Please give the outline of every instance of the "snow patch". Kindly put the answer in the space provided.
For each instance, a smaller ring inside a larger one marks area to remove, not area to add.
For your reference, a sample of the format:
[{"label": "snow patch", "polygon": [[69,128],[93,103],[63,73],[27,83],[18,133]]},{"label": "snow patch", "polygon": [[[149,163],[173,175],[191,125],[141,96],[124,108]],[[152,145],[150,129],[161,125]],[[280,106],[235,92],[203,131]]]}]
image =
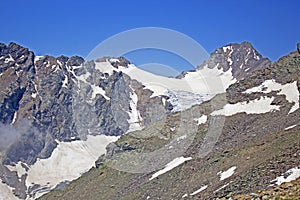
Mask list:
[{"label": "snow patch", "polygon": [[115,58],[112,58],[108,60],[112,63],[120,62],[119,59]]},{"label": "snow patch", "polygon": [[[230,66],[233,64],[233,61],[230,56],[231,56],[231,55],[233,51],[232,45],[231,47],[230,45],[228,46],[223,47],[224,54],[225,52],[227,55],[227,62],[228,62]],[[230,51],[228,54],[227,53],[227,51]]]},{"label": "snow patch", "polygon": [[44,57],[45,56],[36,56],[35,55],[34,60],[35,63]]},{"label": "snow patch", "polygon": [[170,131],[174,132],[176,129],[176,127],[172,127],[171,126]]},{"label": "snow patch", "polygon": [[[20,178],[25,174],[26,174],[26,169],[23,167],[21,162],[19,161],[15,166],[7,165],[5,166],[11,171],[16,171],[18,175],[19,179]],[[24,163],[23,165],[25,165]]]},{"label": "snow patch", "polygon": [[58,60],[55,61],[60,65],[58,66],[63,66],[62,62]]},{"label": "snow patch", "polygon": [[166,105],[166,99],[164,98],[162,98],[162,102],[165,107]]},{"label": "snow patch", "polygon": [[68,81],[68,77],[69,76],[65,75],[64,74],[65,78],[62,83],[62,87],[63,87],[67,88]]},{"label": "snow patch", "polygon": [[11,123],[12,124],[14,124],[16,122],[17,118],[17,110],[14,114],[13,119]]},{"label": "snow patch", "polygon": [[[294,168],[290,169],[281,176],[278,177],[274,180],[270,182],[275,182],[276,180],[276,183],[274,184],[281,185],[281,184],[286,182],[290,182],[294,180],[295,180],[300,177],[300,169],[296,167],[297,168]],[[287,175],[289,176],[286,176]]]},{"label": "snow patch", "polygon": [[88,72],[79,76],[77,76],[74,74],[76,78],[80,81],[85,82],[83,83],[87,83],[87,81],[86,81],[89,77],[91,75],[90,72]]},{"label": "snow patch", "polygon": [[259,60],[260,60],[260,58],[256,53],[254,49],[251,51],[253,51],[254,59]]},{"label": "snow patch", "polygon": [[51,66],[52,71],[54,68],[56,68],[55,71],[57,71],[57,64],[56,66],[55,64]]},{"label": "snow patch", "polygon": [[297,126],[297,124],[293,125],[290,126],[285,128],[284,130],[288,130],[293,128]]},{"label": "snow patch", "polygon": [[230,56],[229,58],[228,56],[227,61],[231,67],[232,63],[233,65],[233,61]]},{"label": "snow patch", "polygon": [[205,190],[205,188],[206,190],[208,186],[206,185],[203,186],[199,189],[189,195],[193,196]]},{"label": "snow patch", "polygon": [[106,96],[106,92],[99,86],[94,85],[90,85],[92,89],[92,92],[91,99],[95,99],[96,95],[99,94],[103,96],[106,100],[110,100],[110,98]]},{"label": "snow patch", "polygon": [[[244,62],[246,65],[249,59],[249,57],[247,57]],[[248,55],[247,54],[247,56],[248,56]]]},{"label": "snow patch", "polygon": [[31,96],[32,98],[36,98],[37,94],[38,93],[32,93]]},{"label": "snow patch", "polygon": [[14,60],[11,55],[12,54],[9,54],[9,58],[6,58],[4,62],[5,63],[13,62]]},{"label": "snow patch", "polygon": [[98,157],[106,152],[106,146],[111,142],[117,141],[118,137],[114,136],[97,135],[97,136],[88,135],[86,141],[58,142],[58,146],[52,153],[51,157],[44,159],[38,159],[34,165],[30,166],[28,172],[27,171],[28,176],[26,180],[26,187],[31,186],[34,184],[38,184],[42,186],[52,187],[58,184],[63,181],[70,181],[80,177],[80,175],[88,170],[93,167]]},{"label": "snow patch", "polygon": [[164,169],[160,170],[153,174],[151,178],[148,180],[151,180],[165,173],[182,164],[187,161],[193,159],[190,157],[185,158],[183,157],[178,157],[176,158],[172,161],[167,164]]},{"label": "snow patch", "polygon": [[112,75],[114,71],[118,71],[118,69],[112,66],[110,62],[106,61],[107,62],[95,62],[95,69],[96,69],[103,73],[107,73],[111,76]]},{"label": "snow patch", "polygon": [[254,59],[259,60],[260,60],[260,57],[256,54],[254,54]]},{"label": "snow patch", "polygon": [[276,94],[281,95],[285,95],[288,102],[289,101],[290,103],[294,103],[294,104],[289,112],[290,113],[292,113],[293,112],[299,108],[299,93],[297,85],[297,81],[291,82],[293,83],[288,83],[284,85],[281,84],[276,82],[272,79],[273,80],[267,80],[265,81],[260,85],[259,86],[248,89],[242,93],[252,93],[256,92],[269,93],[273,91],[280,91]]},{"label": "snow patch", "polygon": [[129,119],[127,120],[129,124],[129,131],[128,129],[127,133],[133,131],[137,130],[141,130],[142,128],[140,124],[141,120],[142,122],[142,118],[140,114],[140,113],[137,108],[138,98],[137,94],[132,90],[132,92],[130,94],[130,99],[131,97],[130,104],[131,111],[127,112],[129,116]]},{"label": "snow patch", "polygon": [[197,122],[197,125],[204,124],[207,122],[207,116],[206,115],[202,115],[201,117],[197,119],[197,118],[193,120]]},{"label": "snow patch", "polygon": [[70,70],[69,68],[69,71],[72,71],[76,69],[82,68],[82,65],[77,65],[79,66],[69,66]]},{"label": "snow patch", "polygon": [[229,45],[229,46],[222,47],[224,52],[225,52],[226,54],[227,50],[232,50],[232,46]]},{"label": "snow patch", "polygon": [[222,186],[213,192],[216,193],[225,188],[230,184],[228,183]]},{"label": "snow patch", "polygon": [[0,200],[20,200],[13,194],[12,189],[12,188],[5,184],[0,181]]},{"label": "snow patch", "polygon": [[[33,84],[36,92],[38,93],[38,88],[36,83],[34,82],[36,81],[32,81]],[[33,94],[31,95],[34,99],[36,97],[36,93],[35,95]],[[33,95],[34,96],[32,96],[32,95]]]},{"label": "snow patch", "polygon": [[231,116],[235,114],[245,112],[248,114],[258,114],[270,112],[275,110],[279,110],[280,106],[276,105],[271,105],[274,99],[274,97],[268,98],[270,97],[265,97],[263,98],[257,99],[250,101],[248,102],[250,103],[245,102],[241,102],[234,104],[227,104],[220,110],[215,111],[210,114],[213,116],[220,115]]},{"label": "snow patch", "polygon": [[181,197],[184,198],[188,197],[188,194],[185,194]]},{"label": "snow patch", "polygon": [[238,167],[234,166],[232,167],[227,170],[223,172],[220,172],[216,175],[220,175],[220,179],[221,181],[226,179],[233,175],[235,170],[235,169]]}]

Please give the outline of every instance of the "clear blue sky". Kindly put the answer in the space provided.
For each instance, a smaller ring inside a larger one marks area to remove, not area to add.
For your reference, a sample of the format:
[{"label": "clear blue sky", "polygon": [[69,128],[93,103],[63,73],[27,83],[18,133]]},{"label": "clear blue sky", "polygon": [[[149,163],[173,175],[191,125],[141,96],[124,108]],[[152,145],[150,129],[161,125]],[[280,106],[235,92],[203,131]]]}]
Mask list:
[{"label": "clear blue sky", "polygon": [[[272,60],[276,60],[296,48],[296,43],[300,41],[300,0],[292,0],[270,1],[264,0],[237,0],[233,1],[218,0],[212,1],[190,0],[117,0],[96,1],[86,0],[82,1],[54,0],[45,0],[9,1],[1,1],[1,9],[0,16],[2,21],[0,31],[0,41],[6,43],[14,41],[28,47],[37,54],[48,54],[56,56],[63,54],[68,56],[75,55],[86,56],[97,44],[115,34],[129,29],[141,27],[160,27],[169,28],[184,33],[199,42],[209,53],[218,47],[234,42],[250,41],[259,52]],[[143,62],[143,58],[139,58],[132,56],[133,62]]]}]

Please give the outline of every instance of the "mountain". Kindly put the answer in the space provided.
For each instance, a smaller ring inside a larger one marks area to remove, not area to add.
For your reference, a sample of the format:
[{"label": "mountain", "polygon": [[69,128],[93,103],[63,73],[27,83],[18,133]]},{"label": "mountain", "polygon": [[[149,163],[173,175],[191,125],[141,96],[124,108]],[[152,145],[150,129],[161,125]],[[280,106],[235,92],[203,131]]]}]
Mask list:
[{"label": "mountain", "polygon": [[[254,71],[261,69],[272,62],[268,58],[264,58],[260,53],[256,51],[252,45],[248,42],[244,42],[240,44],[235,43],[226,45],[226,46],[216,49],[210,56],[207,61],[206,61],[197,68],[197,70],[207,67],[207,68],[212,69],[216,67],[219,69],[223,69],[223,72],[230,71],[233,77],[237,80],[241,80]],[[179,77],[184,77],[187,72],[183,72]]]},{"label": "mountain", "polygon": [[[284,198],[298,199],[299,195],[298,185],[300,174],[300,137],[299,122],[300,56],[298,47],[298,52],[293,52],[275,62],[256,70],[228,87],[225,94],[220,94],[201,104],[180,112],[172,113],[162,120],[141,130],[124,135],[117,141],[107,146],[107,153],[99,158],[96,163],[97,168],[93,168],[78,179],[60,190],[53,191],[40,199],[73,199],[79,197],[85,199],[230,199]],[[213,148],[205,144],[213,142]],[[297,182],[287,183],[298,178]],[[220,131],[219,135],[212,134]]]},{"label": "mountain", "polygon": [[[161,77],[139,69],[124,58],[103,57],[91,62],[77,56],[69,57],[36,56],[26,48],[14,43],[8,45],[0,44],[0,114],[1,130],[0,156],[2,163],[0,167],[1,191],[11,198],[15,198],[11,193],[21,199],[38,197],[52,190],[57,190],[42,197],[47,199],[68,198],[98,199],[101,193],[101,199],[168,198],[172,197],[178,199],[185,195],[193,194],[191,189],[203,189],[205,195],[200,198],[213,198],[225,194],[228,188],[236,193],[248,192],[258,187],[265,188],[268,184],[257,182],[268,176],[275,178],[290,168],[300,166],[295,158],[281,155],[298,155],[299,133],[298,129],[299,109],[299,52],[294,52],[273,63],[259,54],[249,42],[238,44],[230,44],[213,52],[208,60],[192,71],[185,72],[176,78]],[[271,175],[260,175],[259,180],[250,175],[269,169],[267,163],[282,157],[285,162],[282,168],[275,167],[276,171]],[[233,173],[226,188],[213,193],[226,182],[217,178],[223,175],[215,170],[224,171],[224,175]],[[166,165],[173,169],[165,174],[161,170]],[[87,172],[93,165],[98,167]],[[262,169],[255,171],[260,164]],[[78,179],[64,187],[68,182]],[[248,164],[243,167],[239,162]],[[246,186],[240,187],[240,182]]]}]

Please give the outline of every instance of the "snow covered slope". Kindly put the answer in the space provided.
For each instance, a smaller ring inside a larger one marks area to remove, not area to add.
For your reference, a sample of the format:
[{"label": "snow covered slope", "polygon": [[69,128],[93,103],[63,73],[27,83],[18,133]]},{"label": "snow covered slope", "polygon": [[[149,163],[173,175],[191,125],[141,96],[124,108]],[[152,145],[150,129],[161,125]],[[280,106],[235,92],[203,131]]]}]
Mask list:
[{"label": "snow covered slope", "polygon": [[0,182],[0,200],[17,200],[19,199],[15,196],[14,195],[12,191],[12,188],[11,188],[5,184],[4,184]]},{"label": "snow covered slope", "polygon": [[100,62],[96,62],[96,69],[100,70],[101,72],[110,74],[114,71],[121,71],[129,76],[134,79],[140,82],[144,85],[146,89],[153,91],[152,97],[162,95],[166,95],[168,91],[183,91],[195,93],[200,94],[213,94],[225,92],[226,88],[230,85],[236,82],[235,77],[234,79],[230,70],[225,72],[221,69],[216,68],[211,69],[206,66],[201,69],[187,73],[186,76],[180,79],[167,77],[156,75],[138,68],[134,65],[130,64],[127,66],[120,66],[116,68],[111,65],[109,66],[110,60]]},{"label": "snow covered slope", "polygon": [[273,91],[277,91],[277,94],[280,95],[285,95],[286,98],[289,102],[294,103],[294,104],[289,112],[290,113],[294,112],[295,111],[299,108],[299,92],[297,86],[297,81],[291,82],[293,83],[288,83],[284,85],[281,84],[276,82],[275,80],[266,80],[261,85],[249,89],[244,92],[245,93],[249,94],[250,93],[260,92],[265,93],[269,93]]},{"label": "snow covered slope", "polygon": [[[51,157],[44,159],[38,159],[37,162],[30,166],[20,162],[17,165],[13,166],[8,165],[7,167],[12,171],[17,171],[19,178],[25,175],[27,176],[26,183],[28,190],[29,195],[33,198],[38,197],[56,187],[61,183],[71,181],[81,176],[81,174],[87,171],[95,165],[95,161],[98,157],[106,152],[105,147],[110,143],[116,141],[119,137],[111,136],[100,135],[94,136],[88,135],[86,141],[80,141],[80,140],[69,142],[59,142],[57,147],[52,153]],[[9,195],[9,187],[4,190],[0,190],[1,191],[6,191],[7,195]],[[5,189],[6,185],[0,185],[0,188],[4,187]]]}]

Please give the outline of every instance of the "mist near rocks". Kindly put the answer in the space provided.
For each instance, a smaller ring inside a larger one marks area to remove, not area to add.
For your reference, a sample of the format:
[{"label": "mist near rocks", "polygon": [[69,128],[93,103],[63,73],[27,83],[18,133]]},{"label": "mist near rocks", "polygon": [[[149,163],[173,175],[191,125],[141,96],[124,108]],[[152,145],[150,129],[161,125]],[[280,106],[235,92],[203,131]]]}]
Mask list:
[{"label": "mist near rocks", "polygon": [[32,129],[31,123],[30,121],[26,119],[21,119],[23,120],[18,121],[18,123],[14,126],[10,124],[1,124],[0,122],[0,153],[4,153],[11,145],[17,142],[22,138],[20,137],[29,133],[27,132],[31,129]]}]

